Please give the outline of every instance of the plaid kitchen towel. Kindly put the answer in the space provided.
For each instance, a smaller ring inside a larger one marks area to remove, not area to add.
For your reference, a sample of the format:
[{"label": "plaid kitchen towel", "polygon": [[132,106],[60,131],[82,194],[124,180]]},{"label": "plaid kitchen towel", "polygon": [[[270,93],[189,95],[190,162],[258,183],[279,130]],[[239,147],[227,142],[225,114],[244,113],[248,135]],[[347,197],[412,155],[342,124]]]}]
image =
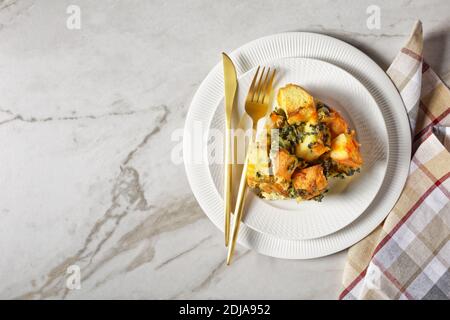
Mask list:
[{"label": "plaid kitchen towel", "polygon": [[398,201],[383,223],[367,237],[355,245],[349,250],[343,278],[343,289],[339,299],[450,299],[450,155],[449,151],[450,131],[450,90],[424,61],[422,56],[423,40],[421,22],[417,22],[410,38],[405,47],[400,51],[387,72],[401,94],[409,115],[413,134],[413,153],[408,180]]}]

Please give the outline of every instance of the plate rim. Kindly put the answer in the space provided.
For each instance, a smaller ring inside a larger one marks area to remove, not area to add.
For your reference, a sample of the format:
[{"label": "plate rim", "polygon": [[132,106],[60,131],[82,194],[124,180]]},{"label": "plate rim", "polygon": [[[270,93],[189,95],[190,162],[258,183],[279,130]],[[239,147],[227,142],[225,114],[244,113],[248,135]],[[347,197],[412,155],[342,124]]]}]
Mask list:
[{"label": "plate rim", "polygon": [[[396,106],[401,106],[396,112],[398,122],[404,126],[400,128],[403,132],[406,146],[402,159],[408,162],[399,166],[398,170],[403,172],[397,174],[396,181],[392,179],[390,186],[396,186],[401,191],[390,201],[389,208],[375,219],[368,219],[364,214],[348,226],[341,230],[325,237],[309,240],[286,240],[259,233],[243,225],[238,239],[239,243],[247,248],[251,248],[262,254],[275,257],[289,259],[308,259],[328,255],[345,249],[359,241],[373,231],[387,215],[395,204],[400,196],[408,176],[411,154],[411,137],[408,117],[401,96],[389,77],[368,55],[352,45],[339,39],[324,34],[307,32],[286,32],[265,36],[247,43],[233,51],[230,55],[235,61],[237,55],[257,50],[261,50],[264,45],[273,45],[277,40],[284,45],[283,49],[286,50],[286,42],[311,38],[339,46],[341,50],[348,50],[353,56],[357,56],[369,65],[363,70],[372,69],[380,79],[372,80],[368,82],[377,94],[381,94],[378,86],[382,84],[390,89],[384,98],[387,96],[394,101]],[[183,157],[187,179],[197,201],[204,212],[219,229],[223,230],[223,223],[215,220],[207,210],[217,210],[221,208],[216,204],[210,204],[210,208],[205,208],[206,203],[205,199],[200,199],[199,195],[203,191],[201,187],[193,185],[193,179],[195,179],[194,167],[186,159],[186,151],[189,146],[186,137],[189,130],[189,121],[194,117],[194,111],[192,107],[200,98],[200,94],[206,90],[205,85],[216,77],[219,84],[213,83],[217,87],[223,85],[222,73],[219,61],[201,83],[194,95],[187,114],[184,130],[183,149]],[[332,61],[327,57],[315,52],[314,58],[335,64],[349,72],[364,84],[376,99],[371,89],[362,80],[352,72],[362,72],[361,69],[355,69],[341,57],[334,56]],[[281,52],[286,57],[311,57],[311,53],[307,55],[296,52]],[[245,68],[245,64],[250,61],[242,61],[236,66],[239,75]],[[363,217],[367,221],[360,221]],[[259,63],[266,62],[260,59]]]}]

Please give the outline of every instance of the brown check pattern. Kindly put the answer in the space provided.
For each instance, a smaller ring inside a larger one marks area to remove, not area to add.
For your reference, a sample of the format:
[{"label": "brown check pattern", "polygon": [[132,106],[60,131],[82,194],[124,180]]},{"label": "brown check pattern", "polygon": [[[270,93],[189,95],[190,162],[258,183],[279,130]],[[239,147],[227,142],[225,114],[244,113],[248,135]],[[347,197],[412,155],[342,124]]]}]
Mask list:
[{"label": "brown check pattern", "polygon": [[339,299],[450,299],[450,151],[450,90],[422,59],[423,41],[421,22],[417,22],[409,40],[399,53],[387,72],[397,87],[407,108],[413,134],[413,153],[408,180],[398,201],[383,223],[367,237],[355,245],[349,250],[343,278],[343,290],[340,295]]}]

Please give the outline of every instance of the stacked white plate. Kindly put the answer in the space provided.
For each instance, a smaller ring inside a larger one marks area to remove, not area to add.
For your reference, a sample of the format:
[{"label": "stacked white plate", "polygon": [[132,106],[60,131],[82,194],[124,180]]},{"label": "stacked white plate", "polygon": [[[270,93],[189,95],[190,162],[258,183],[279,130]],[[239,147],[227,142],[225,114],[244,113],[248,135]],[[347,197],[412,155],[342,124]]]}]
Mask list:
[{"label": "stacked white plate", "polygon": [[[303,259],[324,256],[344,249],[359,241],[373,230],[388,214],[400,195],[408,174],[411,148],[411,138],[408,119],[403,103],[395,87],[383,70],[365,54],[349,44],[325,35],[295,32],[275,35],[256,40],[234,51],[231,55],[237,69],[239,82],[233,127],[237,128],[240,117],[244,114],[244,101],[257,66],[268,66],[278,69],[274,91],[288,83],[299,84],[330,106],[340,111],[347,120],[351,128],[356,130],[364,162],[361,172],[350,179],[330,181],[330,190],[322,202],[308,201],[298,203],[294,200],[270,201],[258,198],[250,191],[247,198],[245,214],[239,235],[239,243],[263,254],[282,258]],[[183,151],[188,179],[194,194],[201,207],[214,224],[222,230],[224,223],[222,189],[223,165],[212,160],[211,155],[218,152],[208,142],[224,129],[223,84],[222,64],[220,62],[203,81],[193,99],[186,120]],[[198,133],[203,131],[203,141],[198,141]]]}]

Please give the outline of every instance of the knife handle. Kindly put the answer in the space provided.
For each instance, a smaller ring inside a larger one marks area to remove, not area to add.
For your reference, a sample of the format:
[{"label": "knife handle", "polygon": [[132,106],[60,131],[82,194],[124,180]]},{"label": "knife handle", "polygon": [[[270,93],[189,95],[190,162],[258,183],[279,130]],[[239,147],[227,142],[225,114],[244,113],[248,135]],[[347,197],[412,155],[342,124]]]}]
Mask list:
[{"label": "knife handle", "polygon": [[247,189],[247,175],[249,159],[249,155],[255,141],[256,128],[254,125],[253,130],[252,137],[248,145],[247,151],[244,164],[242,171],[236,203],[234,213],[233,225],[233,229],[231,233],[231,242],[228,248],[227,259],[227,264],[228,266],[231,262],[235,247],[239,231],[240,223],[242,219],[244,208]]},{"label": "knife handle", "polygon": [[230,233],[231,207],[231,197],[232,189],[231,191],[232,181],[232,172],[231,149],[231,131],[229,126],[227,122],[225,138],[225,149],[224,182],[224,205],[225,227],[225,246],[227,247],[229,243]]}]

